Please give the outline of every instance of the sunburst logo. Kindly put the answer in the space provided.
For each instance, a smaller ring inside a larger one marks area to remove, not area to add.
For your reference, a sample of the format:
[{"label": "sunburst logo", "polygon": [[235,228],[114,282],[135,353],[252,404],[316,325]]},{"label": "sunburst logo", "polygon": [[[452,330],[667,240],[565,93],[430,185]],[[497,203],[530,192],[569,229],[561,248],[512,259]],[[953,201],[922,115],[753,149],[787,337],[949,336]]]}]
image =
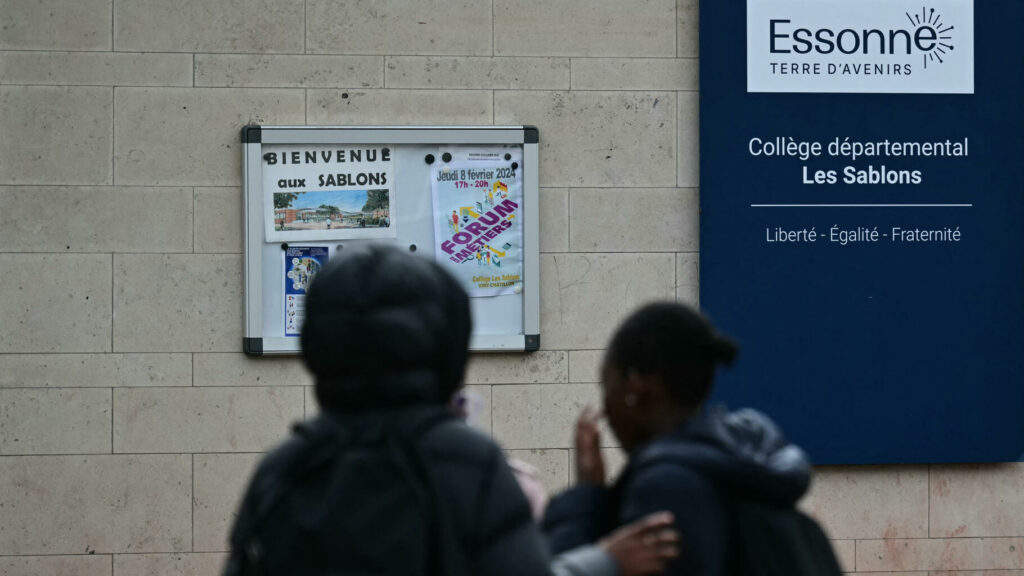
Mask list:
[{"label": "sunburst logo", "polygon": [[943,57],[954,50],[952,31],[956,28],[952,25],[945,25],[942,21],[942,16],[936,12],[934,8],[929,10],[922,6],[921,13],[912,15],[908,12],[905,14],[915,28],[915,42],[918,49],[922,51],[924,69],[927,69],[929,62],[945,63]]}]

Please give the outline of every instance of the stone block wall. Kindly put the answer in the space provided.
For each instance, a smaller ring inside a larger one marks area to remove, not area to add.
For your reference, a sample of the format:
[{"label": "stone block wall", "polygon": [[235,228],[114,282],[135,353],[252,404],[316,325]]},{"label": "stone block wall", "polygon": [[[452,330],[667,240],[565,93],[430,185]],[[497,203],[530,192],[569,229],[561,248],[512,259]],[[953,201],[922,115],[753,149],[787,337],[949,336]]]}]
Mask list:
[{"label": "stone block wall", "polygon": [[[242,487],[260,454],[286,434],[288,424],[315,412],[309,377],[295,359],[249,359],[241,354],[243,311],[239,126],[246,124],[535,124],[541,131],[542,351],[528,355],[474,356],[466,380],[486,403],[481,423],[514,455],[538,466],[549,489],[558,490],[573,481],[570,424],[584,404],[598,401],[598,365],[610,331],[633,308],[654,298],[697,302],[698,279],[698,0],[0,0],[0,575],[69,574],[88,576],[214,575],[223,561],[227,528]],[[1024,465],[848,467],[821,469],[805,507],[827,524],[847,571],[920,575],[1024,576]],[[623,459],[608,436],[606,454],[616,464]]]}]

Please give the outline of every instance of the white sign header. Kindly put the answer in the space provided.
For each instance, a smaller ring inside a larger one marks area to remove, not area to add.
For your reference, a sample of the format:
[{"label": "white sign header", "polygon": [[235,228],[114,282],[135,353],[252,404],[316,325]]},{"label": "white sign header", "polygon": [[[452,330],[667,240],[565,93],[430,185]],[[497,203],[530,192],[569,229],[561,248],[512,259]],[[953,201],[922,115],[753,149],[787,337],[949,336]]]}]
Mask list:
[{"label": "white sign header", "polygon": [[885,93],[974,94],[974,0],[747,0],[747,92]]}]

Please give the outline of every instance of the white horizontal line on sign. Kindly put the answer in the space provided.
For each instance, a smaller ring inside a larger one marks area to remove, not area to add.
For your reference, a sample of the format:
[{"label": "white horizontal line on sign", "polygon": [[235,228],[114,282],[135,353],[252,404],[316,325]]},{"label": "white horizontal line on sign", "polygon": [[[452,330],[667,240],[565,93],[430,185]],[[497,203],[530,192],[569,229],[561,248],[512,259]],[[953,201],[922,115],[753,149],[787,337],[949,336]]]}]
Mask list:
[{"label": "white horizontal line on sign", "polygon": [[901,204],[751,204],[750,207],[755,208],[908,208],[966,208],[973,207],[973,204],[913,204],[903,203]]}]

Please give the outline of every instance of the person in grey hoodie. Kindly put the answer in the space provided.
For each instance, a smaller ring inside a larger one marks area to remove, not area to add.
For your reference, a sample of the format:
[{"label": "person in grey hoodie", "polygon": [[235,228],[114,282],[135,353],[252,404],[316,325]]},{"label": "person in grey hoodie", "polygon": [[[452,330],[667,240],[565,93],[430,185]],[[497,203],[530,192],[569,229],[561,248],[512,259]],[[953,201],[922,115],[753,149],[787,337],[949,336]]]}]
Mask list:
[{"label": "person in grey hoodie", "polygon": [[613,336],[602,367],[604,415],[628,457],[625,469],[614,484],[607,487],[598,434],[599,412],[588,407],[578,421],[576,437],[578,485],[550,501],[543,525],[555,553],[593,542],[609,531],[660,509],[672,512],[681,539],[679,556],[667,565],[666,576],[719,576],[737,573],[736,527],[729,503],[739,498],[790,506],[808,490],[811,466],[801,450],[787,441],[769,418],[750,409],[732,413],[704,406],[713,384],[716,366],[732,364],[738,348],[715,330],[708,320],[690,307],[674,303],[657,303],[643,307],[624,322]]}]

